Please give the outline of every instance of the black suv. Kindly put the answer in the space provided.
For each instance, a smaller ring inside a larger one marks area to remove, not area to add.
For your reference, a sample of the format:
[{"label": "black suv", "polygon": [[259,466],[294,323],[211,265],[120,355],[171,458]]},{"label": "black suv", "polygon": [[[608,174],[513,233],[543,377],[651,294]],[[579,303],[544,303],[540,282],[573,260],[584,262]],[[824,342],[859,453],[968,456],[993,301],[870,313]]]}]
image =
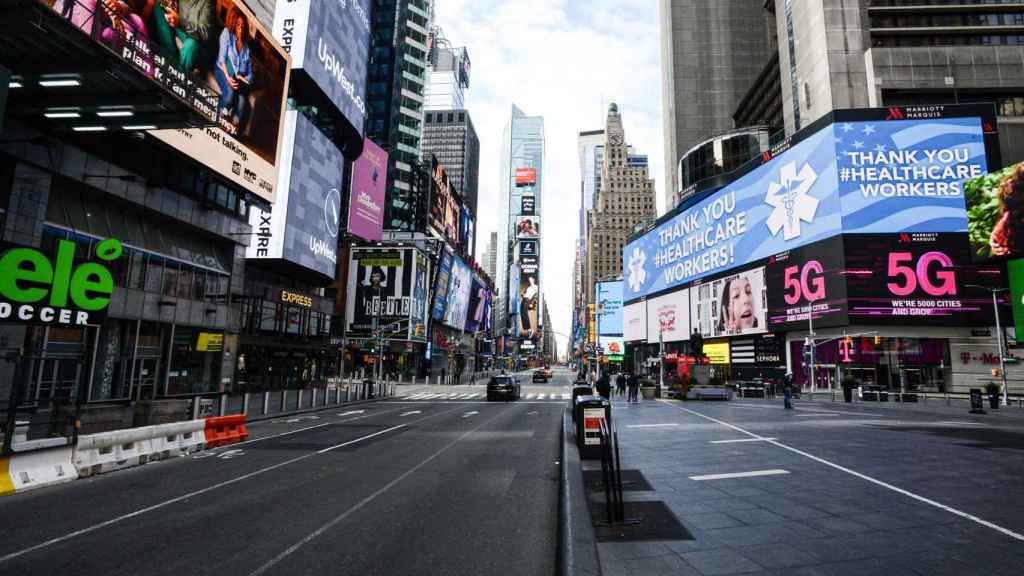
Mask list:
[{"label": "black suv", "polygon": [[487,385],[486,400],[491,401],[501,398],[508,400],[518,400],[521,396],[521,389],[520,385],[515,377],[506,375],[492,376]]}]

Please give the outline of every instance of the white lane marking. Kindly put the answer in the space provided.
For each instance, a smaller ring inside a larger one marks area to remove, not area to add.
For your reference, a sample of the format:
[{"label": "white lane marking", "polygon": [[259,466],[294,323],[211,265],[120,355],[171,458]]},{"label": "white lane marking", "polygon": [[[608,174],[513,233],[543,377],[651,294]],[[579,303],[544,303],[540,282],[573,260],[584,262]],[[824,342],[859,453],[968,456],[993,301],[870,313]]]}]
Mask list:
[{"label": "white lane marking", "polygon": [[317,451],[316,454],[323,454],[334,450],[338,448],[344,447],[358,442],[367,439],[399,429],[408,425],[407,422],[403,424],[397,425],[389,428],[360,438],[355,440],[345,442],[341,444],[330,447]]},{"label": "white lane marking", "polygon": [[717,440],[708,442],[715,444],[740,443],[750,442],[757,442],[770,440],[774,440],[777,438],[743,438],[741,439]]},{"label": "white lane marking", "polygon": [[480,393],[477,393],[469,395],[467,399],[477,398],[482,396],[482,394]]},{"label": "white lane marking", "polygon": [[417,394],[409,396],[405,398],[412,399],[419,399],[424,398],[428,396],[427,394]]},{"label": "white lane marking", "polygon": [[787,474],[790,472],[782,469],[770,469],[768,470],[751,471],[745,472],[727,473],[693,476],[688,477],[692,480],[697,481],[703,481],[754,477]]},{"label": "white lane marking", "polygon": [[795,414],[795,416],[800,417],[829,417],[838,416],[841,414],[835,413],[813,412],[803,413]]},{"label": "white lane marking", "polygon": [[627,428],[645,428],[664,427],[668,427],[679,426],[679,423],[659,423],[657,424],[640,424],[628,425]]},{"label": "white lane marking", "polygon": [[535,410],[525,413],[528,415],[535,415],[539,413],[539,412]]},{"label": "white lane marking", "polygon": [[[921,502],[941,509],[994,530],[1017,540],[1024,541],[1024,535],[1013,531],[958,509],[948,506],[848,468],[842,466],[771,439],[763,437],[734,425],[680,406],[674,406],[678,409],[738,431],[752,437],[761,439],[778,447],[800,455],[853,476]],[[661,402],[671,405],[668,401],[661,400]]]},{"label": "white lane marking", "polygon": [[265,573],[306,544],[318,537],[392,488],[403,480],[416,472],[471,434],[478,431],[491,420],[487,420],[458,437],[418,464],[365,498],[346,511],[342,513],[282,552],[252,572],[249,576],[258,576]]},{"label": "white lane marking", "polygon": [[[242,481],[315,456],[318,452],[311,452],[210,486],[116,517],[85,528],[80,529],[15,552],[0,557],[0,564],[22,556],[101,529],[148,513],[168,506]],[[349,445],[379,435],[379,432],[344,443]],[[418,422],[454,411],[448,410],[426,416],[414,422]],[[298,431],[294,431],[277,436],[290,434]],[[237,443],[231,446],[237,446],[244,443]],[[322,424],[312,428],[327,425]]]},{"label": "white lane marking", "polygon": [[471,411],[463,414],[462,417],[464,419],[477,414],[480,413],[477,411]]},{"label": "white lane marking", "polygon": [[355,414],[361,414],[365,412],[365,410],[350,410],[352,411],[348,411],[341,413],[339,413],[338,416],[342,417]]},{"label": "white lane marking", "polygon": [[[390,410],[375,412],[340,421],[323,423],[269,436],[257,438],[233,444],[230,446],[236,447],[294,434],[309,430],[321,428],[327,426],[359,420],[373,416],[395,412],[398,408]],[[214,448],[210,450],[216,451],[220,448]],[[252,424],[258,424],[261,422],[256,422]]]},{"label": "white lane marking", "polygon": [[401,414],[400,413],[400,417],[405,417],[411,415],[423,413],[421,411],[417,410],[414,411],[408,411]]}]

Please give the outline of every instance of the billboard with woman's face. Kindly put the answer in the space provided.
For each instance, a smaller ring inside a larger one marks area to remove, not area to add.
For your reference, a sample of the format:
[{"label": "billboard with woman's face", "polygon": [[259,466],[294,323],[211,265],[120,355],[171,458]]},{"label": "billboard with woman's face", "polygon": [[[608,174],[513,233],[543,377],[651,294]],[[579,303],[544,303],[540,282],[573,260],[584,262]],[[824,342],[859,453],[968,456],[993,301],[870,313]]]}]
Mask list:
[{"label": "billboard with woman's face", "polygon": [[517,238],[540,238],[540,218],[536,216],[516,216],[516,234]]},{"label": "billboard with woman's face", "polygon": [[733,335],[755,334],[766,332],[766,293],[764,275],[765,267],[759,267],[715,279],[691,288],[692,317],[696,319],[697,327],[704,337],[715,337]]},{"label": "billboard with woman's face", "polygon": [[968,231],[974,257],[981,260],[993,258],[1018,258],[1024,255],[1024,162],[968,181],[964,186],[967,203]]}]

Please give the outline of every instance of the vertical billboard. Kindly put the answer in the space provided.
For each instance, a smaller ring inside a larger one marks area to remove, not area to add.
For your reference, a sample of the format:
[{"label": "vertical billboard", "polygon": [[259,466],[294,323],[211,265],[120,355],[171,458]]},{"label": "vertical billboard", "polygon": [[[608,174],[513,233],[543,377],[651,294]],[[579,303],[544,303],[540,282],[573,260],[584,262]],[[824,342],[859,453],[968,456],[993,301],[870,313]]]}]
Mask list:
[{"label": "vertical billboard", "polygon": [[365,92],[370,40],[371,0],[345,0],[328,2],[312,0],[278,0],[274,15],[273,31],[275,37],[291,56],[291,66],[294,71],[302,71],[323,93],[362,137],[366,116]]},{"label": "vertical billboard", "polygon": [[540,218],[536,216],[516,216],[516,234],[517,238],[536,239],[540,237]]},{"label": "vertical billboard", "polygon": [[337,237],[339,230],[343,157],[335,145],[307,117],[290,110],[285,116],[284,141],[278,185],[278,200],[269,212],[254,206],[250,211],[250,222],[254,236],[246,250],[246,257],[253,259],[280,259],[289,261],[333,279],[337,268]]},{"label": "vertical billboard", "polygon": [[450,327],[459,330],[464,330],[468,312],[472,280],[472,271],[461,258],[456,255],[453,259],[449,285],[447,309],[444,323]]},{"label": "vertical billboard", "polygon": [[849,274],[874,273],[870,271],[846,271],[843,256],[843,237],[834,237],[826,240],[770,256],[765,269],[768,300],[768,326],[774,332],[807,329],[810,316],[813,310],[813,323],[818,327],[842,326],[848,323],[846,296],[846,279]]},{"label": "vertical billboard", "polygon": [[515,168],[515,181],[516,187],[531,186],[536,186],[536,168],[528,167]]},{"label": "vertical billboard", "polygon": [[441,163],[437,161],[436,156],[431,156],[432,170],[430,207],[430,224],[439,235],[446,238],[454,245],[460,245],[459,229],[461,212],[461,205],[450,179]]},{"label": "vertical billboard", "polygon": [[387,183],[387,175],[388,153],[366,137],[361,156],[352,164],[352,178],[349,202],[349,232],[366,240],[375,241],[381,240],[384,220],[384,207]]},{"label": "vertical billboard", "polygon": [[645,340],[647,336],[647,319],[646,302],[643,301],[624,306],[623,311],[624,340],[628,342]]},{"label": "vertical billboard", "polygon": [[465,331],[469,333],[475,333],[482,329],[484,322],[484,310],[486,303],[487,290],[483,282],[473,274],[470,292]]},{"label": "vertical billboard", "polygon": [[621,336],[605,336],[603,335],[599,337],[599,346],[601,351],[608,361],[613,362],[622,362],[624,353],[624,338]]},{"label": "vertical billboard", "polygon": [[623,253],[623,267],[628,283],[627,301],[757,262],[765,258],[843,233],[938,232],[962,232],[967,230],[963,182],[986,172],[985,143],[980,117],[966,117],[836,123],[796,137],[792,147],[759,165],[747,164],[736,180],[629,243]]},{"label": "vertical billboard", "polygon": [[604,305],[599,314],[599,335],[623,335],[622,298],[622,281],[609,281],[607,282],[597,282],[596,287],[596,300],[599,306]]},{"label": "vertical billboard", "polygon": [[648,300],[646,304],[647,315],[646,324],[647,328],[646,337],[648,343],[658,343],[660,338],[664,343],[688,340],[691,334],[690,323],[690,289],[683,289]]},{"label": "vertical billboard", "polygon": [[734,273],[698,284],[690,288],[691,314],[697,330],[706,338],[763,333],[767,331],[766,315],[767,311],[767,302],[764,266]]},{"label": "vertical billboard", "polygon": [[209,128],[156,130],[150,132],[154,137],[212,169],[233,183],[270,202],[275,202],[277,181],[277,162],[290,70],[289,56],[240,0],[221,0],[217,2],[173,1],[150,3],[117,3],[126,7],[150,4],[153,8],[147,22],[138,12],[122,20],[119,28],[140,31],[139,25],[145,25],[153,50],[154,62],[164,58],[175,69],[169,73],[185,83],[190,71],[201,90],[213,92],[216,121]]},{"label": "vertical billboard", "polygon": [[352,251],[350,267],[346,316],[349,322],[348,335],[354,338],[368,338],[373,336],[374,320],[386,339],[405,339],[408,332],[408,323],[413,306],[412,295],[415,269],[413,249],[356,249]]},{"label": "vertical billboard", "polygon": [[410,314],[409,340],[426,341],[427,335],[427,317],[430,306],[428,286],[429,266],[427,257],[421,252],[417,250],[415,254],[415,273],[413,281],[412,302]]},{"label": "vertical billboard", "polygon": [[439,257],[437,274],[434,289],[434,298],[432,307],[431,318],[439,322],[445,318],[448,307],[448,295],[451,277],[454,255],[449,249],[445,248]]},{"label": "vertical billboard", "polygon": [[519,279],[518,286],[517,330],[516,334],[521,338],[527,338],[532,339],[539,336],[540,306],[539,267],[539,256],[525,256],[521,254],[519,258]]},{"label": "vertical billboard", "polygon": [[992,258],[1018,258],[1024,255],[1024,161],[992,173],[973,179],[965,184],[968,209],[968,231],[974,257],[981,260]]},{"label": "vertical billboard", "polygon": [[990,326],[994,324],[991,294],[985,287],[998,288],[1006,285],[999,265],[972,262],[967,236],[961,233],[903,233],[899,234],[862,234],[846,236],[844,240],[849,321],[867,324],[884,324],[938,326]]},{"label": "vertical billboard", "polygon": [[532,216],[536,215],[536,196],[532,194],[523,194],[520,199],[520,214],[524,216]]}]

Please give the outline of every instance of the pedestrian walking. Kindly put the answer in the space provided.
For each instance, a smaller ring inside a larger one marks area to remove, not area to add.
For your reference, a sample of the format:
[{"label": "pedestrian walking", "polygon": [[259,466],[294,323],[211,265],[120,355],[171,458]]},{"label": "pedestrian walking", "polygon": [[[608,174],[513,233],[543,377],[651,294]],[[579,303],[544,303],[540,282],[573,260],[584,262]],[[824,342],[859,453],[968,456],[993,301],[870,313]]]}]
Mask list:
[{"label": "pedestrian walking", "polygon": [[793,393],[793,373],[787,372],[784,377],[783,381],[784,403],[784,409],[792,409],[793,407],[791,402]]},{"label": "pedestrian walking", "polygon": [[631,374],[628,379],[628,402],[639,402],[639,398],[638,394],[639,390],[639,380],[635,374]]},{"label": "pedestrian walking", "polygon": [[609,374],[605,373],[597,380],[596,388],[598,395],[606,399],[610,398],[611,390],[611,386]]},{"label": "pedestrian walking", "polygon": [[616,380],[616,395],[621,396],[625,394],[626,386],[626,376],[622,373],[618,373]]}]

